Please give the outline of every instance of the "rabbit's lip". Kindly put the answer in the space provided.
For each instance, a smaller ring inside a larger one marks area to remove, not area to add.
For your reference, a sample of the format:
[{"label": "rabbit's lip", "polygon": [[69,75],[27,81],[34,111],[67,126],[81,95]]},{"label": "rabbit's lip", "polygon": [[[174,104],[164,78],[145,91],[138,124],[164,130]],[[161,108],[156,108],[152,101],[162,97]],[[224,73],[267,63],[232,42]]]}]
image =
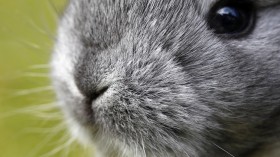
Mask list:
[{"label": "rabbit's lip", "polygon": [[95,125],[96,119],[96,114],[94,108],[97,106],[103,106],[106,104],[105,102],[111,94],[110,90],[111,91],[110,87],[107,86],[105,87],[97,93],[90,96],[85,96],[78,99],[81,99],[74,102],[73,103],[75,104],[71,104],[75,107],[72,110],[73,114],[75,115],[75,119],[80,123],[83,125],[90,126],[91,126]]},{"label": "rabbit's lip", "polygon": [[86,126],[93,125],[95,122],[95,116],[94,112],[92,108],[92,102],[91,104],[88,100],[84,99],[85,100],[82,100],[78,103],[74,103],[70,106],[74,106],[74,108],[70,109],[75,120],[81,125]]}]

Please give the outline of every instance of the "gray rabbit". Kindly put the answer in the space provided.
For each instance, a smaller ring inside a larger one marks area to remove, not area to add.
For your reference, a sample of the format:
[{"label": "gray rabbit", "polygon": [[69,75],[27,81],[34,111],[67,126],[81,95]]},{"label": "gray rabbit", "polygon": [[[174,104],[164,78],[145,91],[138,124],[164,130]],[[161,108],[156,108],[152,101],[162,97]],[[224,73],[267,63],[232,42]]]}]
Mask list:
[{"label": "gray rabbit", "polygon": [[70,0],[68,5],[60,21],[57,38],[51,63],[53,83],[58,97],[59,103],[73,136],[88,145],[96,145],[99,155],[103,157],[197,157],[280,157],[280,127],[280,0],[133,0]]}]

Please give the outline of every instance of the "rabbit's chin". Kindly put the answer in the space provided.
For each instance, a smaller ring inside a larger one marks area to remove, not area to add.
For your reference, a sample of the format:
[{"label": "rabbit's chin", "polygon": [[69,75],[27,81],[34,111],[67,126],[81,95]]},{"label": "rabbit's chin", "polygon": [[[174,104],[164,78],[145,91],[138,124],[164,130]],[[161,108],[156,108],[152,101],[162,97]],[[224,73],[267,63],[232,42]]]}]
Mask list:
[{"label": "rabbit's chin", "polygon": [[[144,157],[142,156],[149,157],[157,157],[156,153],[150,152],[145,152],[145,150],[141,150],[141,146],[133,145],[128,146],[123,142],[115,137],[108,135],[102,135],[94,130],[93,128],[83,126],[74,120],[70,122],[68,118],[70,131],[73,137],[77,139],[81,144],[87,147],[90,147],[95,148],[94,153],[96,157]],[[270,144],[259,149],[247,157],[279,157],[280,155],[280,142],[276,142],[275,144]],[[170,152],[165,152],[165,155],[168,155],[168,157],[174,157],[177,155],[175,155]]]},{"label": "rabbit's chin", "polygon": [[[147,154],[143,154],[146,152],[140,151],[138,150],[136,146],[131,145],[129,146],[122,142],[118,139],[114,137],[107,135],[104,136],[97,132],[92,128],[83,126],[76,122],[75,120],[70,122],[68,118],[68,124],[70,132],[75,139],[82,145],[86,148],[92,149],[93,147],[94,155],[94,156],[99,157],[140,157],[147,156]],[[171,153],[169,156],[172,157]]]}]

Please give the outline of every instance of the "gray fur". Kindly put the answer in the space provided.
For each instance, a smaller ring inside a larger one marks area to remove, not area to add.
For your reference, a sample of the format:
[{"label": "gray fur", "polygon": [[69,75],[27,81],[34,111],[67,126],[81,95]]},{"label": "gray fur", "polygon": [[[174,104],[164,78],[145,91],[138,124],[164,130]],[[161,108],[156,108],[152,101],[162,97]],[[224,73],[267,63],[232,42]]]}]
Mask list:
[{"label": "gray fur", "polygon": [[[62,108],[73,135],[96,144],[104,156],[109,157],[116,152],[118,156],[133,157],[221,157],[234,155],[236,157],[248,157],[256,151],[271,145],[277,144],[280,139],[280,7],[280,0],[256,0],[257,18],[255,29],[248,35],[238,39],[219,37],[208,28],[207,21],[207,13],[216,0],[160,0],[156,1],[148,0],[133,1],[129,0],[70,0],[69,5],[62,18],[59,27],[58,36],[52,60],[54,85]],[[92,102],[90,98],[106,87],[109,87],[104,93]]]}]

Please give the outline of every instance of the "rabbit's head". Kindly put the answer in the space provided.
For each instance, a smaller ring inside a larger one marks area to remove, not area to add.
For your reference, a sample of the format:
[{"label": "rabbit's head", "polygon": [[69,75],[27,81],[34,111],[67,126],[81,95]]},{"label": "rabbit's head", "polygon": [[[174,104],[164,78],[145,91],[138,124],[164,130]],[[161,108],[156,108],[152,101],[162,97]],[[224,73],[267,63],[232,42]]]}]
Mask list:
[{"label": "rabbit's head", "polygon": [[195,157],[242,156],[247,154],[279,137],[280,89],[280,4],[280,0],[181,0],[159,1],[145,0],[136,1],[128,0],[71,0],[60,22],[57,40],[52,60],[52,77],[62,110],[73,134],[83,141],[95,143],[106,156],[111,156],[115,153],[120,156],[133,157]]}]

